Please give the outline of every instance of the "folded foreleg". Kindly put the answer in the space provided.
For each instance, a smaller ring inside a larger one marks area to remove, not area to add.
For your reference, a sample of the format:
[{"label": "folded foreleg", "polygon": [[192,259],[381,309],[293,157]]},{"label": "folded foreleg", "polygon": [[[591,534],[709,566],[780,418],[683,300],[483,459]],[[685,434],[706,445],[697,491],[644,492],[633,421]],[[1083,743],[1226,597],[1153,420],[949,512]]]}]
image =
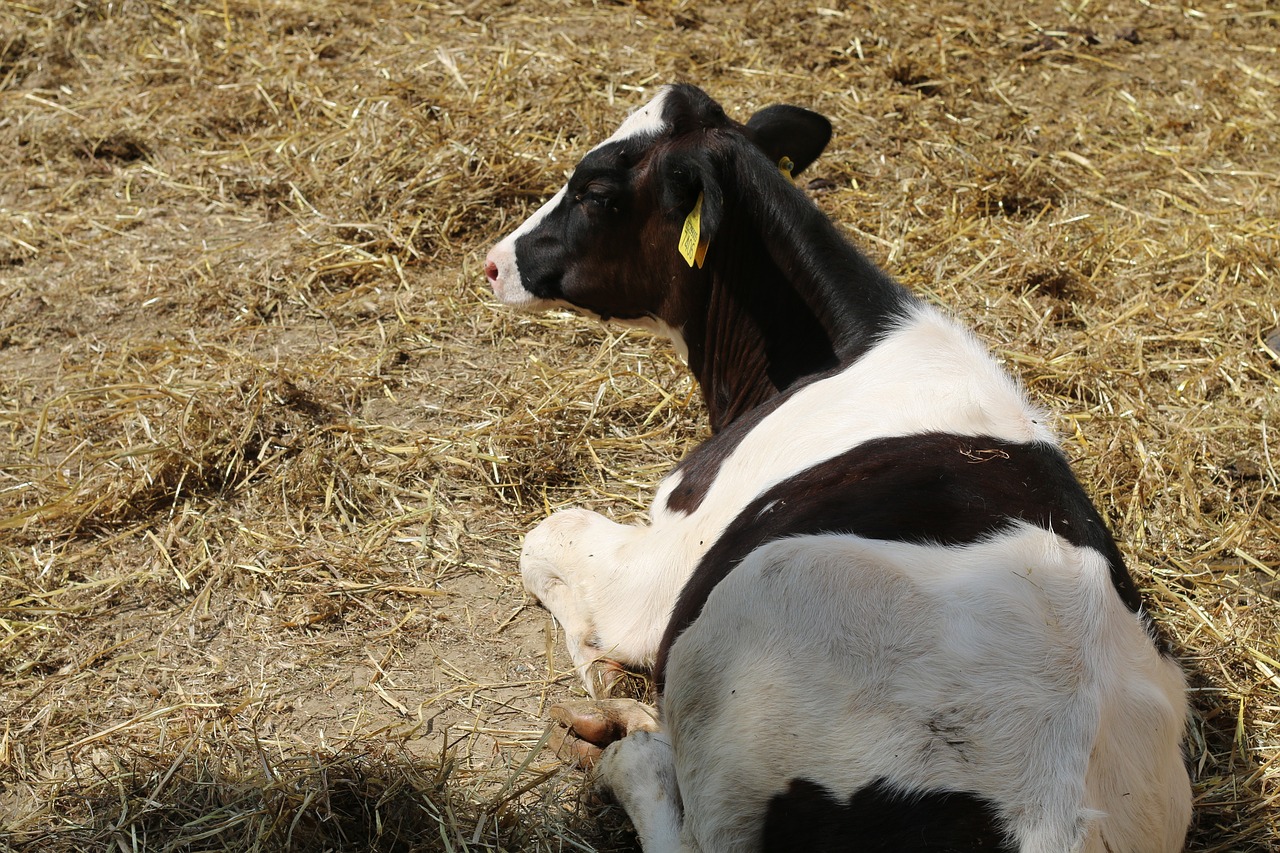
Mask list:
[{"label": "folded foreleg", "polygon": [[668,559],[652,528],[621,525],[591,511],[576,508],[557,512],[542,522],[526,536],[520,562],[524,585],[552,614],[564,630],[570,657],[591,696],[605,695],[624,667],[642,669],[651,667],[681,580],[663,577],[686,560]]}]

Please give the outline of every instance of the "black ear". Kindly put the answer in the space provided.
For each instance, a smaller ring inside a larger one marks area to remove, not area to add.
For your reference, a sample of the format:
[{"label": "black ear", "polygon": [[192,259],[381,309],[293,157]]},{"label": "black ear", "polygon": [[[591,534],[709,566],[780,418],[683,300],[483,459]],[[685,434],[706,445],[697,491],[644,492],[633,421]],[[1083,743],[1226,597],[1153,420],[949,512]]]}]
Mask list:
[{"label": "black ear", "polygon": [[763,109],[754,114],[747,123],[748,136],[776,163],[787,157],[795,164],[791,172],[793,177],[797,175],[820,155],[830,140],[833,127],[825,117],[813,111],[790,105],[774,105]]},{"label": "black ear", "polygon": [[716,167],[709,151],[704,147],[697,147],[672,155],[668,160],[665,168],[662,192],[662,206],[668,217],[682,221],[693,211],[700,195],[703,199],[701,210],[701,237],[704,242],[713,239],[722,223],[724,208],[724,196]]}]

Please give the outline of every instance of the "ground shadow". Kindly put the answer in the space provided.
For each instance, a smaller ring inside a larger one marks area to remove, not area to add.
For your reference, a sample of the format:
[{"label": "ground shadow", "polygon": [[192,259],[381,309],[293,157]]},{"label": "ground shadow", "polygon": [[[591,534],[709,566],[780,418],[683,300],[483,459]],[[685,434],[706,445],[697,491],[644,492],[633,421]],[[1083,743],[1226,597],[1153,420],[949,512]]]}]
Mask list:
[{"label": "ground shadow", "polygon": [[[1224,650],[1224,669],[1211,672],[1207,661],[1196,663],[1184,661],[1191,699],[1191,717],[1188,744],[1188,761],[1195,793],[1193,820],[1185,848],[1188,853],[1271,853],[1280,841],[1276,831],[1275,790],[1269,790],[1266,768],[1249,742],[1250,735],[1263,727],[1250,710],[1267,695],[1275,696],[1274,687],[1257,673],[1240,673],[1225,660],[1241,657],[1239,649]],[[1275,608],[1280,586],[1274,579],[1253,577],[1243,570],[1239,592],[1249,599],[1241,603],[1241,609]]]},{"label": "ground shadow", "polygon": [[447,740],[434,756],[379,744],[368,749],[284,754],[251,738],[222,742],[191,740],[168,750],[133,746],[123,752],[100,751],[70,778],[49,785],[23,786],[26,791],[44,791],[40,803],[21,803],[11,787],[0,811],[0,851],[11,853],[81,853],[98,850],[194,852],[207,851],[429,853],[436,851],[568,849],[614,851],[636,849],[620,815],[613,815],[587,792],[578,776],[553,763],[528,761],[501,772],[467,770],[458,764]]}]

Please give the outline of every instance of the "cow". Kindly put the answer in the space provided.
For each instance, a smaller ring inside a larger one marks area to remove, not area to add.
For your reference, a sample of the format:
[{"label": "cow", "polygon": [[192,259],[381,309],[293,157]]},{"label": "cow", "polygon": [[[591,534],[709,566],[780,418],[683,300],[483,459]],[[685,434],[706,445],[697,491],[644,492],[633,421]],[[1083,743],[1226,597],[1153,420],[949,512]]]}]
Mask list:
[{"label": "cow", "polygon": [[[829,850],[1167,853],[1181,849],[1191,814],[1190,782],[1180,747],[1187,717],[1185,679],[1148,613],[1110,532],[1071,470],[1045,413],[967,328],[899,284],[862,254],[793,181],[826,148],[833,130],[827,118],[798,106],[771,105],[739,124],[698,87],[666,86],[581,159],[565,186],[487,254],[484,272],[499,301],[527,311],[561,308],[649,329],[671,340],[699,384],[713,431],[658,486],[646,525],[622,525],[582,508],[557,511],[527,534],[519,560],[524,586],[561,624],[573,663],[592,699],[566,703],[555,711],[630,817],[645,851]],[[603,695],[621,667],[653,670],[659,710]]]}]

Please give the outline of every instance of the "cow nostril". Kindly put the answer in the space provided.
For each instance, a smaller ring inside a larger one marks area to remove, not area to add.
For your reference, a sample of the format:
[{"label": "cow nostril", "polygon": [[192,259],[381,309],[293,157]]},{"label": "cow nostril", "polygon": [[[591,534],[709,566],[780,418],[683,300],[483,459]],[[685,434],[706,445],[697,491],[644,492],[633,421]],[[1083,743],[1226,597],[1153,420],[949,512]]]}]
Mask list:
[{"label": "cow nostril", "polygon": [[487,278],[490,282],[496,282],[499,275],[498,266],[492,261],[486,261],[484,271]]}]

